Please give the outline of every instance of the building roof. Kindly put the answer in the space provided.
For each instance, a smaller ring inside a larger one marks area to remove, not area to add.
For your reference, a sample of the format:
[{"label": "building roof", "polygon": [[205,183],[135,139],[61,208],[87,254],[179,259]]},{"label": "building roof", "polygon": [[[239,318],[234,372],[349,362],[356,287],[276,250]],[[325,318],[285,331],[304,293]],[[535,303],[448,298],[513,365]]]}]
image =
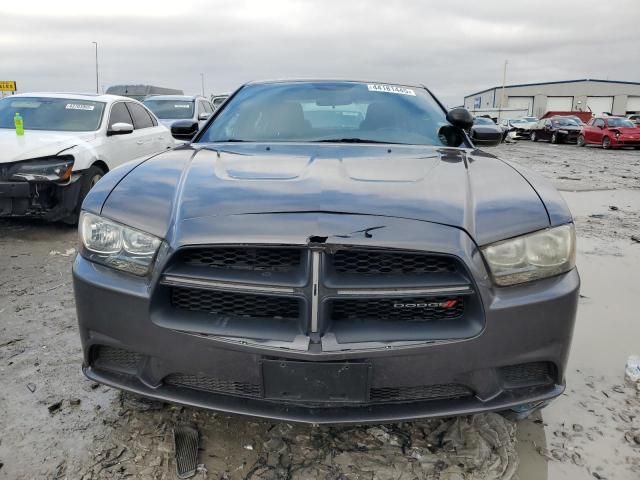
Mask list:
[{"label": "building roof", "polygon": [[[595,79],[591,79],[587,78],[585,79],[580,79],[568,80],[545,82],[518,84],[505,85],[505,88],[509,88],[522,87],[544,85],[563,84],[570,83],[591,82],[595,82],[617,84],[623,84],[636,85],[640,86],[640,82],[624,81],[613,80]],[[503,87],[501,85],[479,91],[465,96],[465,99],[469,97],[473,96],[490,91],[496,89],[500,89]]]}]

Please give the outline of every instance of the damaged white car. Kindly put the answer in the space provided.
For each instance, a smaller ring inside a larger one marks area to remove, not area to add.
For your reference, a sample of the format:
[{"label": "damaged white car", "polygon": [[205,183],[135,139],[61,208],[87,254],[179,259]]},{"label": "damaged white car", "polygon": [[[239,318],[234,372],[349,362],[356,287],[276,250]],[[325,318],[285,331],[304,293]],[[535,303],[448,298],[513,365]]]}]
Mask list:
[{"label": "damaged white car", "polygon": [[168,129],[160,124],[155,116],[139,102],[128,98],[110,95],[74,94],[47,94],[17,94],[0,100],[0,216],[33,216],[52,221],[77,222],[80,206],[87,193],[103,175],[122,163],[171,148],[176,144]]}]

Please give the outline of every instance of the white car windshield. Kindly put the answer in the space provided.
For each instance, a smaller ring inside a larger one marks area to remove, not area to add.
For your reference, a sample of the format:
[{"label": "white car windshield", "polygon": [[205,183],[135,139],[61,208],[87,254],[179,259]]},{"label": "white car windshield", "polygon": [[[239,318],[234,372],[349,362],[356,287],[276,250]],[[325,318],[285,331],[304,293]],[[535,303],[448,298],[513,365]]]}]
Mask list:
[{"label": "white car windshield", "polygon": [[244,87],[224,106],[222,111],[203,133],[197,142],[329,142],[392,143],[430,145],[444,145],[441,127],[448,126],[445,111],[424,88],[349,82],[283,82],[248,85]]},{"label": "white car windshield", "polygon": [[147,99],[143,103],[160,119],[189,119],[193,117],[194,111],[194,101],[190,100]]},{"label": "white car windshield", "polygon": [[96,131],[100,126],[104,109],[106,103],[81,99],[75,99],[40,97],[8,97],[0,100],[0,128],[15,129],[14,117],[17,112],[22,118],[25,130],[40,130],[77,132],[82,131]]}]

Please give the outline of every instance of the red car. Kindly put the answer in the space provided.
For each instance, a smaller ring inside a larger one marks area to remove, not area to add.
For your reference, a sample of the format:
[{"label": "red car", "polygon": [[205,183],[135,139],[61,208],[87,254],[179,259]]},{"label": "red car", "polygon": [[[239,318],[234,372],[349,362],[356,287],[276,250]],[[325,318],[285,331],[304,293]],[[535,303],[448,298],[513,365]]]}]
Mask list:
[{"label": "red car", "polygon": [[600,145],[605,149],[622,147],[626,146],[640,148],[640,127],[636,125],[628,119],[621,117],[596,117],[587,124],[583,126],[577,141],[578,146],[593,145]]}]

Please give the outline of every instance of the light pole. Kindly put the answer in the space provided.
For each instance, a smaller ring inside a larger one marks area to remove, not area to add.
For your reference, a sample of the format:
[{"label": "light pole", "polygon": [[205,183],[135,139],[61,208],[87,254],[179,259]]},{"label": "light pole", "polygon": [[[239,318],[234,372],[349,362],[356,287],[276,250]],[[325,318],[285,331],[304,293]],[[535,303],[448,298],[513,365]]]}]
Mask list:
[{"label": "light pole", "polygon": [[202,94],[203,98],[205,96],[204,79],[204,73],[200,73],[201,79]]},{"label": "light pole", "polygon": [[507,70],[508,60],[505,60],[503,74],[502,90],[501,95],[500,107],[499,116],[499,120],[501,120],[502,109],[504,108],[505,96],[505,92],[506,80]]},{"label": "light pole", "polygon": [[98,64],[98,43],[94,41],[94,42],[91,43],[95,45],[95,58],[96,78],[96,93],[99,94],[99,83]]}]

